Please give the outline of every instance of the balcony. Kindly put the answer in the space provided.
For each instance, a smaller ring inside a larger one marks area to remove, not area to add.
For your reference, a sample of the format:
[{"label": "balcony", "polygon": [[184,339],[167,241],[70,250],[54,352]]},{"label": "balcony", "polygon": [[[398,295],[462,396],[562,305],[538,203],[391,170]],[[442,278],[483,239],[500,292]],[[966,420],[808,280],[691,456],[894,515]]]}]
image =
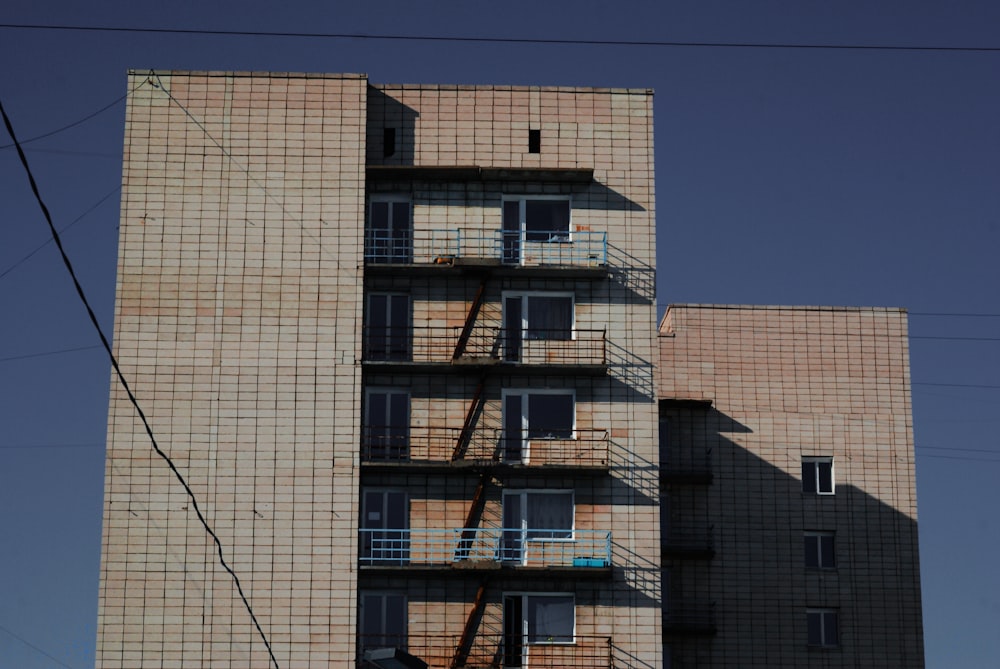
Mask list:
[{"label": "balcony", "polygon": [[458,366],[479,368],[496,365],[524,367],[518,371],[597,373],[607,373],[606,330],[510,330],[500,327],[477,327],[463,340],[461,326],[424,326],[402,327],[366,326],[363,330],[363,362],[371,368],[392,368],[399,371],[446,371]]},{"label": "balcony", "polygon": [[661,538],[661,554],[664,559],[711,559],[714,555],[713,527],[709,526],[685,524],[681,525],[672,525],[664,529]]},{"label": "balcony", "polygon": [[608,431],[604,429],[575,429],[570,438],[536,438],[522,439],[506,438],[502,429],[474,429],[457,459],[456,450],[462,436],[461,428],[404,426],[366,426],[362,432],[361,461],[370,469],[392,470],[414,468],[427,468],[450,469],[462,466],[511,468],[572,469],[607,470],[610,462],[610,444]]},{"label": "balcony", "polygon": [[370,568],[492,571],[502,568],[515,568],[519,570],[549,572],[559,570],[571,570],[576,573],[609,571],[611,563],[611,532],[602,530],[506,529],[498,528],[400,529],[363,529],[359,530],[360,566]]},{"label": "balcony", "polygon": [[432,669],[450,669],[461,667],[472,669],[511,669],[515,667],[557,669],[612,669],[611,637],[576,635],[571,643],[525,643],[523,639],[505,639],[501,632],[479,633],[472,640],[471,646],[456,655],[462,638],[458,635],[426,635],[410,634],[403,636],[363,635],[358,638],[358,667],[366,667],[362,659],[365,650],[390,647],[397,647],[427,663]]},{"label": "balcony", "polygon": [[668,637],[699,636],[710,636],[716,633],[715,607],[714,602],[697,600],[671,600],[663,612],[663,627],[664,635]]},{"label": "balcony", "polygon": [[545,239],[529,238],[524,232],[499,230],[477,233],[454,228],[450,229],[409,230],[405,232],[384,230],[366,230],[364,256],[366,270],[439,269],[470,267],[488,267],[505,268],[509,270],[534,268],[578,272],[582,275],[607,275],[607,233],[581,230],[551,235]]},{"label": "balcony", "polygon": [[660,477],[661,482],[665,484],[682,485],[707,485],[712,483],[713,478],[712,454],[710,448],[697,453],[691,451],[684,453],[668,452],[665,460],[661,462]]}]

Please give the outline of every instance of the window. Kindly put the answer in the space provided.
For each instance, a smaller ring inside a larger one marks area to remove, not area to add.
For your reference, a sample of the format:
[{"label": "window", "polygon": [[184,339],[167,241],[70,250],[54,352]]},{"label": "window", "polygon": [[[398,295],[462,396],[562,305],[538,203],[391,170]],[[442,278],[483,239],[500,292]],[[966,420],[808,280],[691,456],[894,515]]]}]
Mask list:
[{"label": "window", "polygon": [[366,395],[363,457],[369,460],[383,461],[390,460],[407,460],[409,456],[409,428],[410,398],[406,390],[369,388]]},{"label": "window", "polygon": [[834,532],[807,531],[804,535],[804,546],[805,566],[811,568],[832,569],[836,567]]},{"label": "window", "polygon": [[504,359],[508,361],[520,361],[523,352],[522,347],[524,340],[553,340],[564,341],[573,339],[574,315],[574,302],[572,293],[505,293],[503,299],[504,345]]},{"label": "window", "polygon": [[502,258],[505,263],[523,263],[524,248],[526,244],[537,243],[561,243],[570,241],[570,200],[566,197],[552,197],[537,196],[503,200],[502,223]]},{"label": "window", "polygon": [[575,415],[575,396],[572,390],[512,390],[503,392],[503,431],[501,455],[505,462],[526,462],[528,458],[530,441],[545,439],[574,439]]},{"label": "window", "polygon": [[378,361],[409,360],[411,352],[411,341],[410,322],[411,318],[409,296],[404,294],[382,293],[369,293],[367,303],[364,359]]},{"label": "window", "polygon": [[360,552],[362,564],[373,565],[405,564],[409,561],[408,498],[405,492],[392,490],[366,489],[362,491],[362,507]]},{"label": "window", "polygon": [[392,127],[387,127],[383,129],[383,157],[390,157],[394,155],[396,151],[396,129]]},{"label": "window", "polygon": [[540,153],[541,145],[541,140],[540,129],[529,129],[529,135],[528,139],[529,153],[538,154]]},{"label": "window", "polygon": [[575,640],[575,602],[572,594],[506,594],[503,599],[503,667],[520,667],[526,664],[526,646],[546,644],[572,644]]},{"label": "window", "polygon": [[808,644],[812,646],[827,647],[836,647],[838,643],[838,612],[833,609],[807,609]]},{"label": "window", "polygon": [[804,457],[802,461],[802,489],[804,493],[823,494],[834,494],[833,461],[832,457]]},{"label": "window", "polygon": [[501,545],[501,560],[525,564],[529,557],[525,549],[525,541],[564,540],[573,540],[574,500],[572,490],[533,490],[531,491],[505,491],[502,500],[503,535]]},{"label": "window", "polygon": [[405,595],[401,593],[379,593],[362,591],[359,595],[359,656],[365,650],[379,648],[406,648],[407,628],[407,603]]},{"label": "window", "polygon": [[366,232],[366,241],[365,258],[368,263],[411,263],[413,254],[411,215],[411,205],[408,199],[396,196],[373,199],[369,205],[369,222]]}]

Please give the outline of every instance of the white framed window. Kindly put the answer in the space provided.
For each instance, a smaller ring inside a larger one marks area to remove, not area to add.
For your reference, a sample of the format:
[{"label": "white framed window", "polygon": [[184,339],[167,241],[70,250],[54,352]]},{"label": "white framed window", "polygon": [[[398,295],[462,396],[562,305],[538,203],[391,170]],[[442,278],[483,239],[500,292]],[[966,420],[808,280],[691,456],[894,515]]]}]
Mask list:
[{"label": "white framed window", "polygon": [[505,263],[518,263],[522,261],[525,244],[540,243],[565,243],[571,241],[571,201],[568,196],[524,195],[522,196],[504,196],[502,204],[502,258]]},{"label": "white framed window", "polygon": [[412,206],[409,197],[398,195],[373,195],[368,204],[368,224],[366,228],[366,242],[365,255],[366,261],[377,264],[400,263],[412,263],[413,255]]},{"label": "white framed window", "polygon": [[505,490],[502,499],[502,512],[503,530],[500,551],[500,561],[528,564],[530,557],[526,542],[539,541],[571,541],[574,537],[574,495],[572,490]]},{"label": "white framed window", "polygon": [[358,643],[360,656],[365,650],[386,647],[405,649],[407,641],[407,599],[405,594],[397,592],[360,591],[358,599],[359,604]]},{"label": "white framed window", "polygon": [[839,626],[838,613],[836,609],[820,608],[808,608],[807,613],[808,645],[822,647],[835,647],[839,645]]},{"label": "white framed window", "polygon": [[528,646],[537,645],[575,644],[575,596],[570,593],[506,593],[503,597],[503,667],[516,667],[525,666],[527,660]]},{"label": "white framed window", "polygon": [[833,495],[835,491],[833,463],[833,458],[825,456],[811,456],[802,458],[802,489],[804,493],[824,495]]},{"label": "white framed window", "polygon": [[383,461],[388,460],[405,460],[409,458],[410,398],[409,391],[404,389],[368,387],[365,394],[365,408],[363,442],[363,454],[366,459]]},{"label": "white framed window", "polygon": [[409,500],[406,492],[398,490],[375,488],[363,488],[362,494],[360,533],[360,556],[363,564],[374,565],[396,565],[408,563],[410,552],[409,521]]},{"label": "white framed window", "polygon": [[372,292],[367,295],[364,340],[364,356],[366,360],[386,361],[393,360],[410,360],[412,345],[410,296],[404,293]]},{"label": "white framed window", "polygon": [[501,454],[505,462],[527,462],[529,455],[530,442],[534,440],[575,439],[575,392],[571,389],[503,389],[502,394],[502,411],[503,429]]},{"label": "white framed window", "polygon": [[836,568],[835,536],[833,532],[819,531],[805,531],[804,536],[804,559],[806,568],[831,569]]},{"label": "white framed window", "polygon": [[521,360],[523,340],[546,340],[565,341],[574,339],[575,316],[574,295],[570,292],[503,292],[503,317],[505,350],[504,359],[510,361]]}]

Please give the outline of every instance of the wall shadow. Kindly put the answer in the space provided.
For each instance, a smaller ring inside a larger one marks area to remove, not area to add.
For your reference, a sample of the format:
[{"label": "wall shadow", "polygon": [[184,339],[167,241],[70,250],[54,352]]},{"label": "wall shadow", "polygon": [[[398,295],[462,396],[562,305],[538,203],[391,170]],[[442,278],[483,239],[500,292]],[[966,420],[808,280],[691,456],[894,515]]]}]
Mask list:
[{"label": "wall shadow", "polygon": [[367,112],[366,165],[382,165],[413,166],[415,158],[415,126],[419,113],[414,109],[387,95],[373,86],[367,86]]},{"label": "wall shadow", "polygon": [[[666,459],[663,508],[665,545],[669,544],[671,529],[708,531],[709,551],[689,550],[678,541],[674,551],[664,550],[665,636],[673,668],[731,666],[732,648],[739,646],[739,656],[770,667],[923,667],[923,659],[916,521],[873,496],[848,477],[865,476],[864,486],[892,491],[884,482],[891,475],[889,467],[843,462],[838,477],[835,458],[835,495],[804,492],[800,473],[775,466],[750,450],[772,447],[771,435],[757,431],[714,409],[667,402],[661,404],[661,427],[667,431],[664,455]],[[839,629],[834,646],[810,646],[806,609],[835,611]],[[829,533],[834,545],[833,565],[806,566],[806,533]],[[814,444],[789,446],[788,469],[799,465],[802,449],[813,455],[823,455]],[[682,627],[685,616],[695,621],[707,611],[711,619],[711,631]],[[708,455],[709,477],[697,476]]]}]

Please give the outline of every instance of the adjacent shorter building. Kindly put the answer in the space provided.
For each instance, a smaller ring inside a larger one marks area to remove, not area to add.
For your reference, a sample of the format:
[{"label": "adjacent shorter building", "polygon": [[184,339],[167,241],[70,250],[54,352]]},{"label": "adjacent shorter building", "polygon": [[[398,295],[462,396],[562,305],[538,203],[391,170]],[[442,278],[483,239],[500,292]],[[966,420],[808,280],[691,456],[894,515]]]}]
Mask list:
[{"label": "adjacent shorter building", "polygon": [[906,313],[897,309],[699,305],[670,306],[660,325],[659,392],[665,647],[673,667],[923,667],[923,651]]}]

